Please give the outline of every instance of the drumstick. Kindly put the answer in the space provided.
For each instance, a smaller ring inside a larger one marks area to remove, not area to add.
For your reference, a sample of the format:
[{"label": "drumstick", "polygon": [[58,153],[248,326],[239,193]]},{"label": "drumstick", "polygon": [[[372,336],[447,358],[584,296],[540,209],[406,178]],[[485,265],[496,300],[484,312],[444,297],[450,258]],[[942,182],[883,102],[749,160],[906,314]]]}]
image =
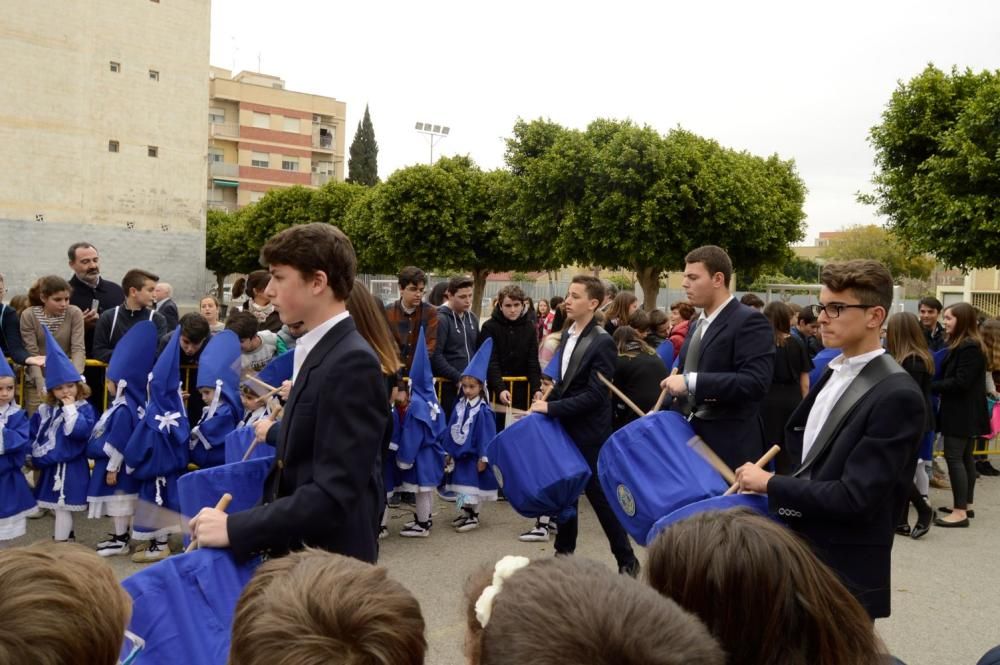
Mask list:
[{"label": "drumstick", "polygon": [[266,399],[278,393],[283,388],[279,387],[276,388],[252,375],[248,375],[244,378],[256,382],[260,386],[268,390],[266,394],[258,396],[258,399]]},{"label": "drumstick", "polygon": [[[655,412],[659,411],[668,394],[668,388],[663,388],[659,396],[657,401],[647,415],[651,414]],[[679,368],[674,368],[669,376],[677,375],[679,372]]]},{"label": "drumstick", "polygon": [[[245,462],[249,460],[252,453],[261,441],[255,437],[254,440],[248,448],[241,461]],[[284,407],[279,405],[276,410],[267,417],[268,420],[275,422],[282,412]]]},{"label": "drumstick", "polygon": [[555,383],[550,383],[543,391],[543,393],[539,400],[545,402],[555,386]]},{"label": "drumstick", "polygon": [[620,399],[628,406],[640,417],[647,415],[618,388],[601,373],[599,371],[597,375],[600,380]]},{"label": "drumstick", "polygon": [[[225,512],[232,500],[232,495],[228,493],[224,493],[216,505],[214,509]],[[197,539],[193,537],[190,543],[185,550],[185,553],[191,552],[198,547]]]},{"label": "drumstick", "polygon": [[[780,451],[780,447],[774,444],[764,455],[755,462],[755,467],[764,468]],[[733,495],[738,490],[738,483],[734,482],[726,491],[723,496]]]},{"label": "drumstick", "polygon": [[735,480],[735,474],[714,452],[700,436],[696,435],[686,443],[692,449],[715,469],[728,483],[732,484]]}]

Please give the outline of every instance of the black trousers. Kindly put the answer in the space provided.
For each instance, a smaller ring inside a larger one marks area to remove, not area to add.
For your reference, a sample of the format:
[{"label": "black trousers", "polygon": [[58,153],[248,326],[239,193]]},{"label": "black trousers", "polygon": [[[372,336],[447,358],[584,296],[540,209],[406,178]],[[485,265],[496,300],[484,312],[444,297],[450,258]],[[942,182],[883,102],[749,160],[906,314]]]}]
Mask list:
[{"label": "black trousers", "polygon": [[[614,513],[599,483],[597,472],[597,463],[601,447],[579,448],[590,468],[592,474],[584,491],[596,514],[619,566],[629,565],[636,559],[627,534]],[[562,554],[572,554],[575,550],[578,532],[578,515],[560,524],[555,541],[555,552]],[[578,501],[573,505],[578,508]]]},{"label": "black trousers", "polygon": [[973,502],[976,471],[972,452],[976,441],[975,437],[957,437],[945,435],[943,439],[944,456],[947,464],[953,495],[954,508],[963,509]]}]

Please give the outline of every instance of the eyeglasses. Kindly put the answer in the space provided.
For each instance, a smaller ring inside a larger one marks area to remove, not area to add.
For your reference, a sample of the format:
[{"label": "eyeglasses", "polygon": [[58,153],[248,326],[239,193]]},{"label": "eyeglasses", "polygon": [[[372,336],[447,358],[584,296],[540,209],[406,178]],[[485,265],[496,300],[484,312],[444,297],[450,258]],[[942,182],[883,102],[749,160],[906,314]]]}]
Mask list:
[{"label": "eyeglasses", "polygon": [[817,319],[821,313],[825,313],[829,319],[834,319],[839,318],[842,313],[845,309],[867,309],[878,306],[876,305],[850,304],[834,303],[826,305],[818,304],[809,306],[813,314]]},{"label": "eyeglasses", "polygon": [[125,637],[121,653],[126,655],[119,660],[119,665],[132,665],[137,662],[139,654],[143,651],[145,644],[144,640],[130,631],[126,630]]}]

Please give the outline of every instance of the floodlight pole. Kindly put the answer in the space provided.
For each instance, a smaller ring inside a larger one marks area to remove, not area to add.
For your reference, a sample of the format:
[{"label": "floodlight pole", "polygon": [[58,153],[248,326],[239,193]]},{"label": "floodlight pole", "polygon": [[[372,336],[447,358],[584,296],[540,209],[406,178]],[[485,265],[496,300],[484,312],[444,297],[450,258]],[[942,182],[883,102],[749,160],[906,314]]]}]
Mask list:
[{"label": "floodlight pole", "polygon": [[434,125],[427,123],[418,122],[415,126],[417,132],[425,135],[429,138],[430,158],[429,164],[433,165],[433,160],[434,148],[436,144],[449,135],[450,127],[442,127],[439,125]]}]

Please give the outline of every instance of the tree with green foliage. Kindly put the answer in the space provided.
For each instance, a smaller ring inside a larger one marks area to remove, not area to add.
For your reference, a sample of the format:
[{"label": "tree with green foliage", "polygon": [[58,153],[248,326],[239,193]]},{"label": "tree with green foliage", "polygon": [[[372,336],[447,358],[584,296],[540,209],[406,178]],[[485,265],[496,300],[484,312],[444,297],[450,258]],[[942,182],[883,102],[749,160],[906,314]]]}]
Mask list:
[{"label": "tree with green foliage", "polygon": [[222,295],[225,276],[237,272],[245,272],[253,268],[243,238],[243,227],[239,212],[228,212],[224,210],[209,209],[206,216],[206,267],[215,274],[217,282],[217,294]]},{"label": "tree with green foliage", "polygon": [[368,106],[366,106],[363,118],[358,124],[355,136],[349,149],[348,174],[347,182],[368,186],[374,186],[379,182],[377,164],[378,148]]},{"label": "tree with green foliage", "polygon": [[273,189],[267,192],[259,201],[244,208],[240,214],[243,224],[243,241],[253,252],[258,253],[268,239],[277,233],[294,225],[316,221],[314,203],[317,191],[300,186],[287,187],[289,188]]},{"label": "tree with green foliage", "polygon": [[355,198],[346,212],[341,228],[350,238],[355,249],[358,262],[358,271],[364,273],[389,274],[397,272],[404,262],[395,255],[389,240],[395,226],[391,223],[384,223],[379,213],[383,184],[370,188],[362,188],[361,194]]},{"label": "tree with green foliage", "polygon": [[310,205],[311,221],[329,223],[343,229],[348,212],[355,202],[363,196],[370,189],[362,185],[330,181],[315,191]]},{"label": "tree with green foliage", "polygon": [[927,280],[935,266],[935,260],[925,255],[911,256],[895,236],[884,228],[874,225],[852,227],[842,232],[840,236],[831,239],[830,243],[821,253],[822,258],[831,260],[869,259],[878,261],[887,267],[897,281],[903,277],[921,280]]},{"label": "tree with green foliage", "polygon": [[873,178],[874,193],[858,195],[861,201],[875,205],[879,213],[888,216],[889,226],[911,253],[931,253],[946,265],[967,269],[1000,266],[1000,88],[1000,71],[975,72],[954,68],[948,74],[929,64],[925,70],[907,83],[900,83],[890,98],[879,125],[872,128],[869,140],[876,152],[877,171]]}]

